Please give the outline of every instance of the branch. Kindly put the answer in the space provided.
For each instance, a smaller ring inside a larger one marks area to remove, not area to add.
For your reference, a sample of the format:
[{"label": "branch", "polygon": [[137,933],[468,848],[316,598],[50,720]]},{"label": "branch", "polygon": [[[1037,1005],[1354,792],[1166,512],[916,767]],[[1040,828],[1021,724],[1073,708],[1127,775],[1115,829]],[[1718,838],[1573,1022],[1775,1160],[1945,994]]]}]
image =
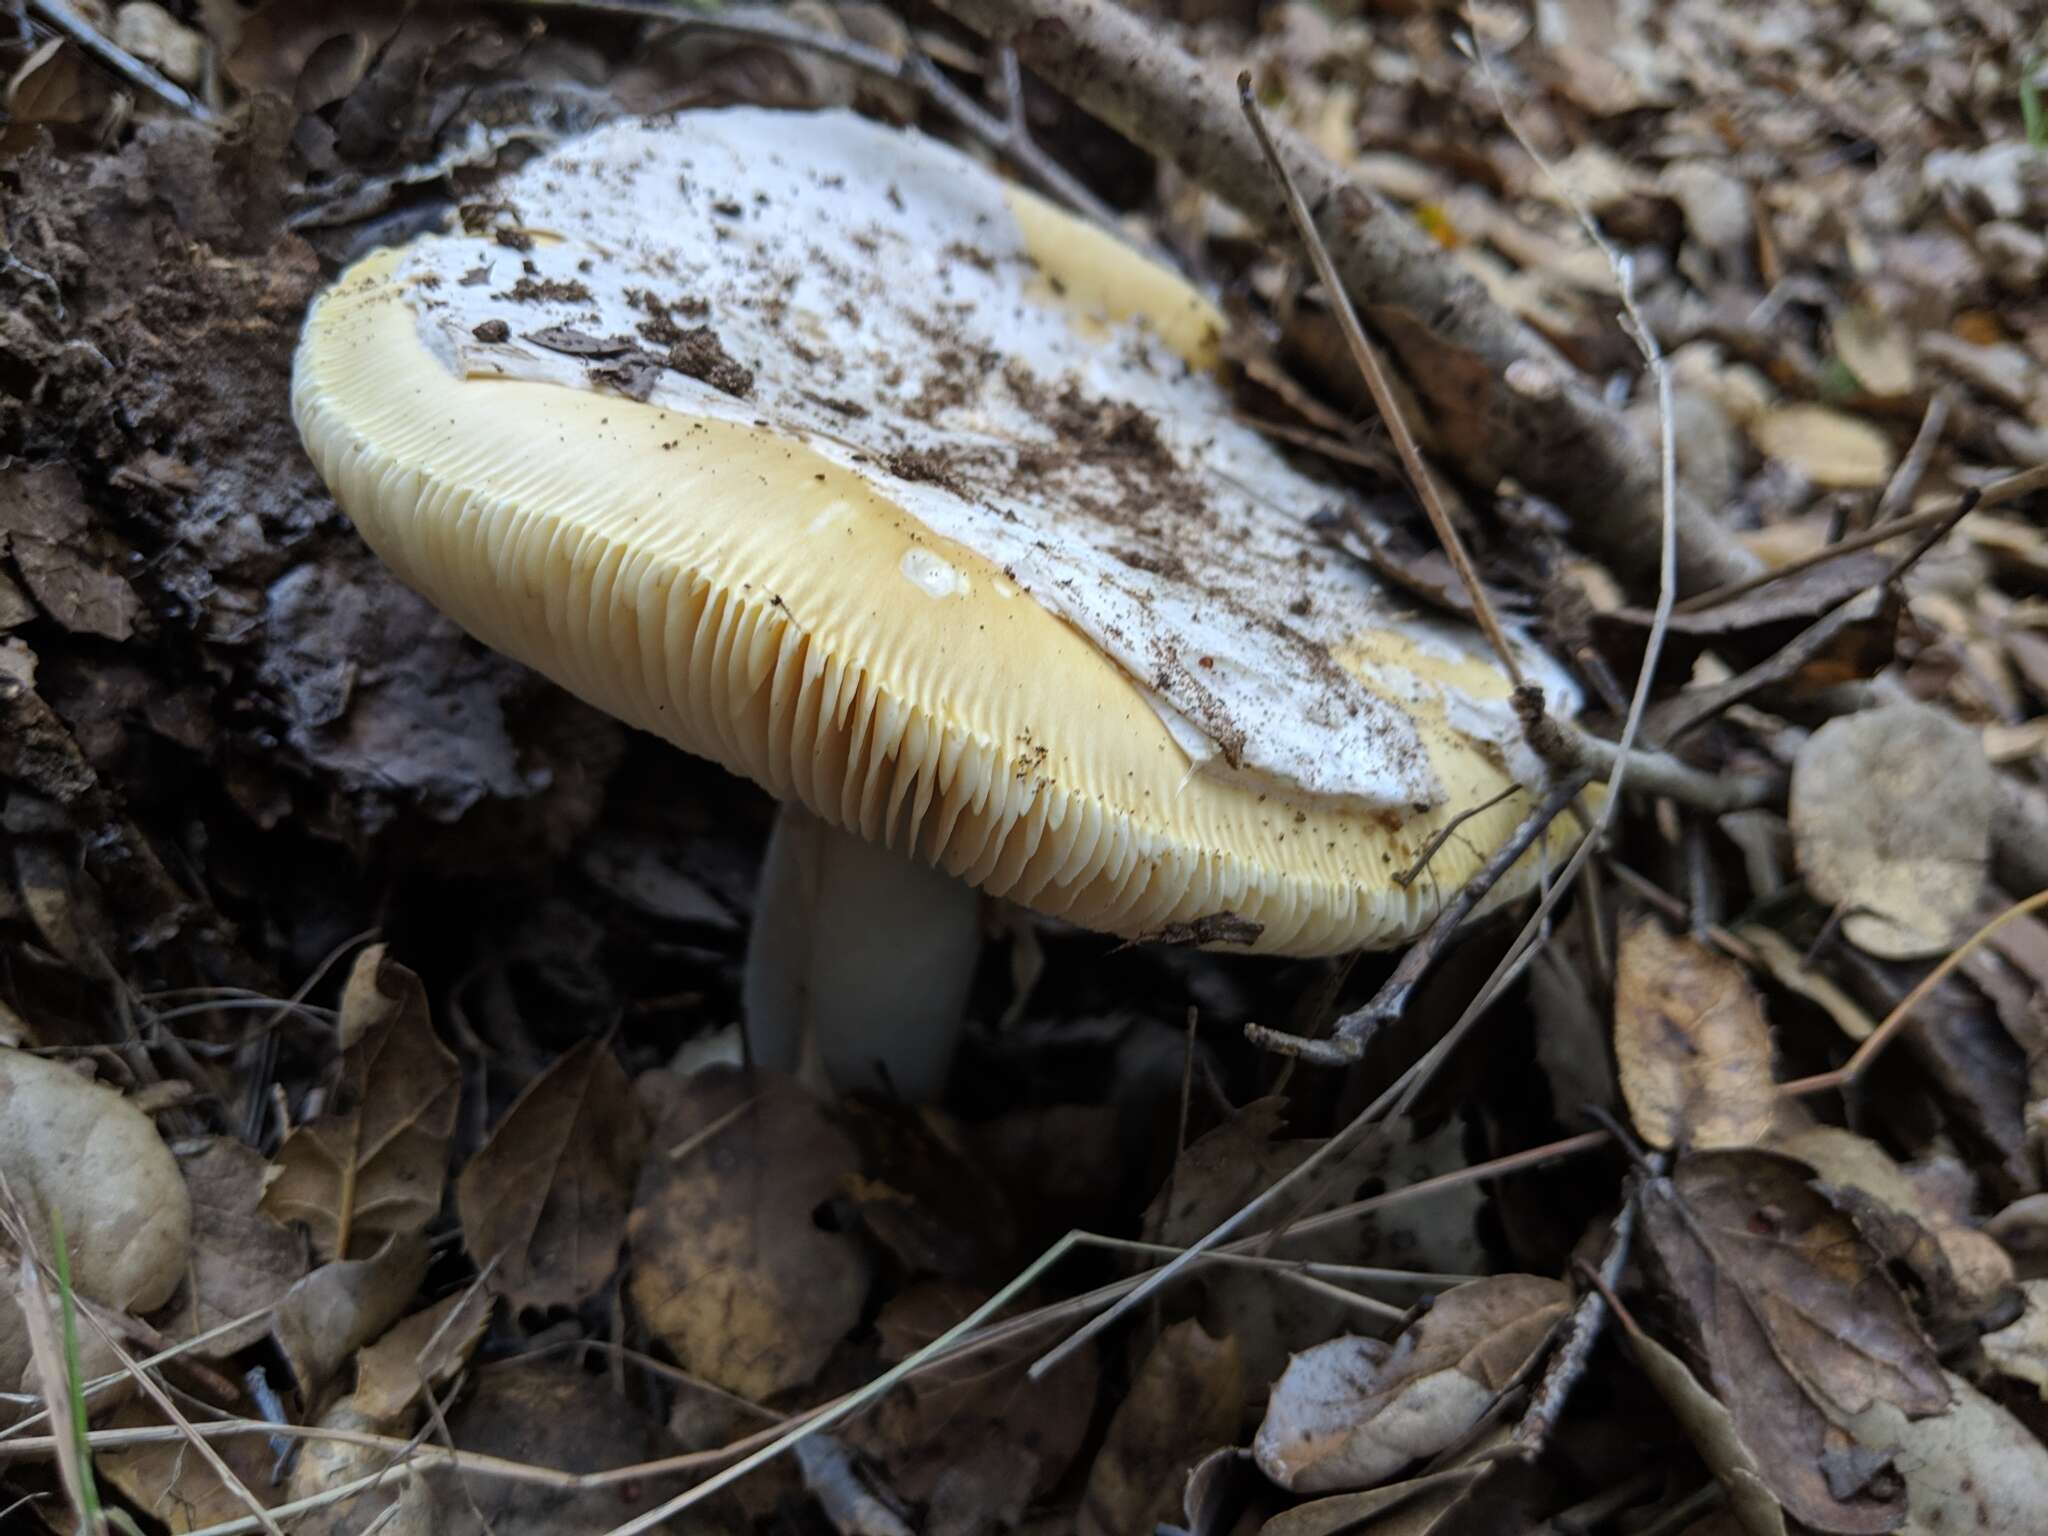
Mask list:
[{"label": "branch", "polygon": [[[1449,456],[1466,465],[1469,478],[1486,483],[1507,474],[1565,507],[1579,540],[1639,589],[1655,583],[1660,496],[1656,459],[1621,418],[1550,346],[1502,308],[1411,221],[1370,195],[1294,134],[1280,134],[1278,146],[1334,258],[1344,288],[1395,350],[1432,411]],[[1226,78],[1185,51],[1156,19],[1135,17],[1108,0],[939,0],[940,7],[983,35],[1014,47],[1021,60],[1115,129],[1178,167],[1269,231],[1287,230],[1288,212]],[[1686,497],[1678,507],[1679,572],[1686,589],[1701,590],[1750,576],[1757,564],[1698,503]]]}]

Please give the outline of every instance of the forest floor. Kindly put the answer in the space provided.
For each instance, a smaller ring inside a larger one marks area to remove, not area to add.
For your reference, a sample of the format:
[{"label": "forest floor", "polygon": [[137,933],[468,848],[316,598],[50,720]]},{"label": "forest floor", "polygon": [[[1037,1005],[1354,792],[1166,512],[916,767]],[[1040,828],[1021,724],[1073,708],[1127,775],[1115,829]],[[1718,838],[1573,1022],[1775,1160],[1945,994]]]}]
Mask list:
[{"label": "forest floor", "polygon": [[[1488,398],[1531,385],[1357,297],[1400,353],[1485,585],[1581,676],[1590,732],[1614,738],[1648,657],[1646,742],[1743,795],[1628,794],[1491,1006],[1471,1014],[1533,904],[1478,922],[1341,1068],[1256,1049],[1246,1025],[1323,1037],[1388,982],[1396,956],[1293,962],[1103,937],[990,902],[967,1040],[941,1103],[822,1097],[792,1079],[726,1068],[771,800],[754,786],[627,729],[464,635],[369,554],[302,452],[288,399],[306,305],[356,255],[432,229],[533,153],[616,116],[731,104],[845,106],[971,144],[944,85],[1007,125],[1014,168],[1050,161],[1223,299],[1244,409],[1312,444],[1302,461],[1399,509],[1395,539],[1359,554],[1423,603],[1468,610],[1295,238],[1227,204],[1197,147],[1169,166],[1084,111],[1050,36],[1064,0],[742,7],[719,15],[933,61],[941,90],[800,47],[589,5],[0,0],[0,1374],[0,1526],[191,1531],[598,1533],[643,1529],[861,1533],[1609,1533],[1656,1536],[2038,1529],[2048,1462],[2048,921],[2022,903],[2048,884],[2048,494],[2048,205],[2048,18],[2002,0],[1488,0],[1465,7],[1158,0],[1145,36],[1207,59],[1223,112],[1242,67],[1265,111],[1474,278],[1488,319],[1589,381],[1589,411],[1674,440],[1680,491],[1774,579],[1659,590],[1657,496],[1622,537],[1580,538],[1568,479],[1465,453],[1498,423],[1445,409],[1431,357]],[[1285,1177],[1232,1242],[1033,1378],[1030,1363]],[[867,1387],[1021,1278],[993,1320],[880,1393]],[[1001,53],[956,20],[998,15],[1025,62],[1013,104]],[[1628,300],[1667,363],[1670,410],[1621,311]],[[771,1445],[779,1452],[673,1513],[681,1495]],[[1132,131],[1172,145],[1214,102]]]}]

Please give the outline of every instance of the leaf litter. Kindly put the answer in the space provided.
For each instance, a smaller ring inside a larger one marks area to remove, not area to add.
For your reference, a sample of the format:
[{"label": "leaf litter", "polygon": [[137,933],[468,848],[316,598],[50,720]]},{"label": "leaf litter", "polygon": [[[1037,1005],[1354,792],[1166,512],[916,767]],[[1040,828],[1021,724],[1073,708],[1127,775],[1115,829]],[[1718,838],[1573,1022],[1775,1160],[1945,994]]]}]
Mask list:
[{"label": "leaf litter", "polygon": [[[297,1531],[614,1530],[781,1424],[911,1358],[1073,1227],[1108,1235],[1013,1297],[1014,1335],[935,1364],[687,1517],[703,1529],[1435,1532],[1634,1529],[1677,1510],[1691,1531],[2026,1529],[2048,1471],[2040,1441],[2048,968],[2011,923],[1887,1036],[1876,1022],[2006,901],[2047,884],[2048,565],[2037,500],[1995,504],[2002,478],[2048,459],[2048,165],[2038,135],[2039,25],[2019,7],[1802,3],[1762,19],[1705,2],[1328,11],[1280,0],[1166,5],[1155,20],[1221,66],[1253,65],[1268,111],[1336,158],[1644,428],[1657,414],[1578,203],[1617,245],[1674,369],[1680,482],[1778,576],[1656,617],[1655,591],[1590,559],[1480,423],[1420,412],[1491,594],[1578,657],[1589,697],[1624,691],[1660,633],[1649,737],[1703,772],[1778,777],[1767,804],[1722,816],[1674,799],[1632,804],[1521,988],[1401,1118],[1340,1148],[1275,1224],[1037,1382],[1025,1367],[1091,1304],[1309,1160],[1456,1015],[1490,960],[1480,927],[1354,1071],[1278,1070],[1239,1030],[1358,1006],[1384,973],[1105,944],[1030,917],[993,920],[963,1063],[943,1106],[827,1101],[774,1076],[702,1063],[732,1020],[768,806],[751,788],[641,741],[459,633],[366,555],[303,460],[288,415],[290,356],[306,301],[344,260],[485,201],[497,168],[613,114],[722,101],[849,105],[954,131],[914,88],[768,41],[561,10],[92,5],[71,34],[30,3],[0,44],[0,1163],[9,1209],[45,1256],[60,1211],[76,1303],[164,1382],[264,1505],[311,1501]],[[1228,297],[1245,411],[1385,510],[1389,527],[1330,537],[1427,605],[1470,609],[1349,378],[1324,297],[1210,191],[1098,127],[1033,70],[1006,106],[998,57],[989,101]],[[50,1354],[53,1278],[10,1244],[0,1354],[10,1422],[78,1386],[105,1496],[174,1531],[248,1515],[82,1320],[76,1360]],[[978,91],[985,51],[938,16],[803,2],[789,16],[900,59],[914,42]],[[1497,1451],[1592,1298],[1616,1302],[1557,1418],[1512,1462]],[[31,1421],[0,1440],[9,1498],[74,1447]],[[1589,1153],[1581,1107],[1615,1104],[1664,1169]],[[1886,1056],[1798,1106],[1781,1090],[1875,1037]],[[1900,576],[1898,563],[1975,494],[1990,494]]]}]

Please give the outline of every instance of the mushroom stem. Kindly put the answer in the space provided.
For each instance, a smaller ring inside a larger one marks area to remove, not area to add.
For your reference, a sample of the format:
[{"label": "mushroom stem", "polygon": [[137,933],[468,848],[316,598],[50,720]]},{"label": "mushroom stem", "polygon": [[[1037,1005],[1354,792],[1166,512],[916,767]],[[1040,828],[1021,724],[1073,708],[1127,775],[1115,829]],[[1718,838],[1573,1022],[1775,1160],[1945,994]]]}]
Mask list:
[{"label": "mushroom stem", "polygon": [[841,1089],[882,1089],[915,1103],[940,1095],[957,1044],[979,949],[978,894],[956,878],[894,850],[871,845],[786,802],[777,816],[764,861],[746,960],[742,1002],[753,1061]]}]

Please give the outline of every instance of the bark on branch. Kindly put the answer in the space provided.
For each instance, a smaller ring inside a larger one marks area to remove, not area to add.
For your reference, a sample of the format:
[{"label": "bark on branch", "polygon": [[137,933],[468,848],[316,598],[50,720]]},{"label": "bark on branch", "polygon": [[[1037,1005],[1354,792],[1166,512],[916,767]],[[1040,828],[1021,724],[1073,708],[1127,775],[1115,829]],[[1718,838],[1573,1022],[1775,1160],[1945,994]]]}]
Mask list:
[{"label": "bark on branch", "polygon": [[[1434,414],[1434,427],[1465,478],[1485,485],[1506,474],[1567,509],[1580,542],[1638,591],[1655,585],[1661,509],[1657,467],[1650,449],[1551,346],[1498,305],[1411,221],[1348,179],[1341,168],[1291,133],[1275,135],[1353,301],[1388,341]],[[1289,231],[1285,199],[1238,107],[1230,78],[1180,48],[1157,19],[1140,19],[1108,0],[936,0],[942,9],[1017,56],[1087,110],[1141,146],[1174,164],[1270,232]],[[1677,508],[1678,572],[1682,591],[1702,591],[1754,575],[1758,565],[1700,504],[1682,494]]]}]

